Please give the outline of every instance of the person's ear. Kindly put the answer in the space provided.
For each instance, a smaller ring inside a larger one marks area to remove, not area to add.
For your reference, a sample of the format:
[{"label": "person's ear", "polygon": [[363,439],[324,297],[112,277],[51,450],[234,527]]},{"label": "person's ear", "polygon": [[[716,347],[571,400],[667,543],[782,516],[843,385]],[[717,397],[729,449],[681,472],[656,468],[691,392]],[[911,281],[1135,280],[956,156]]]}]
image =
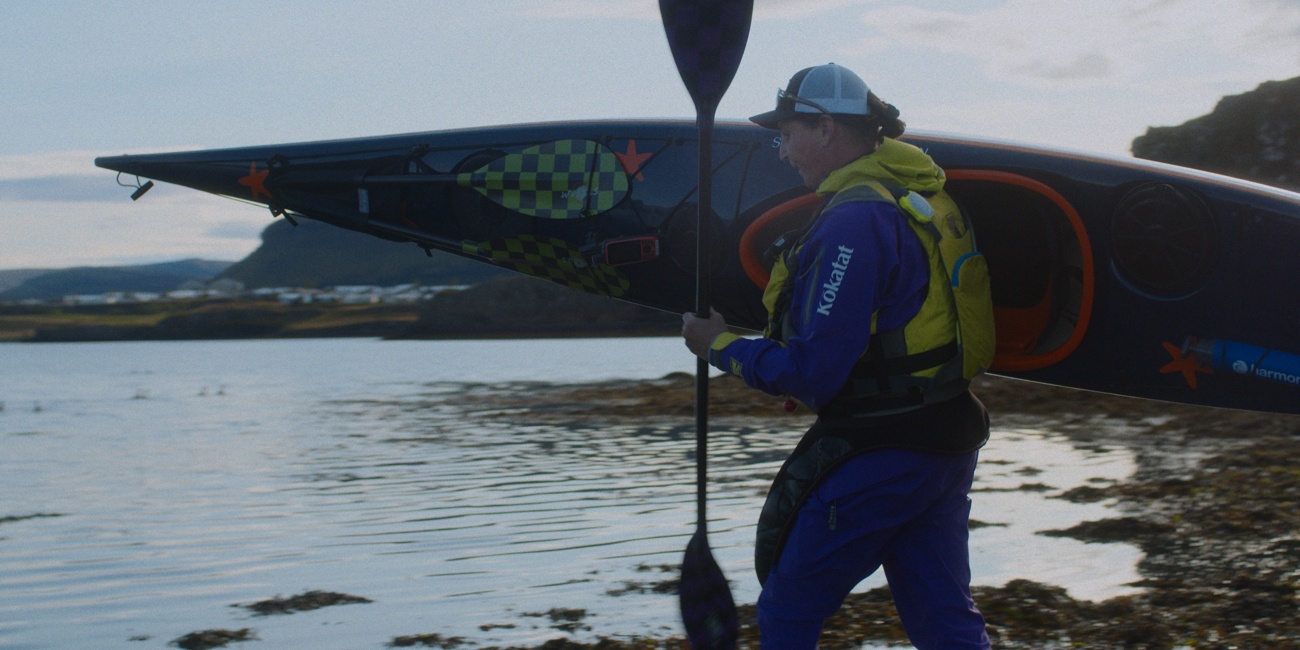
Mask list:
[{"label": "person's ear", "polygon": [[817,131],[822,147],[829,146],[837,131],[837,126],[834,120],[830,115],[823,114],[818,117]]}]

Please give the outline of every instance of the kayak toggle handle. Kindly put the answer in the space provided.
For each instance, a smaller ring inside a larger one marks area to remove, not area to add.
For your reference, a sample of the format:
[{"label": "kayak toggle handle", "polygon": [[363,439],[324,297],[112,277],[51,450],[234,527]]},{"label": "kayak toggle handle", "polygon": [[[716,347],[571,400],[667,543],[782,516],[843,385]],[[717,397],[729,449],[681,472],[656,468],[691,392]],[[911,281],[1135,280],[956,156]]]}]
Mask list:
[{"label": "kayak toggle handle", "polygon": [[132,187],[136,189],[129,197],[135,202],[155,186],[152,180],[146,181],[142,184],[138,175],[136,177],[136,184],[132,185],[128,183],[122,183],[121,178],[122,172],[118,172],[116,180],[119,186],[126,187]]}]

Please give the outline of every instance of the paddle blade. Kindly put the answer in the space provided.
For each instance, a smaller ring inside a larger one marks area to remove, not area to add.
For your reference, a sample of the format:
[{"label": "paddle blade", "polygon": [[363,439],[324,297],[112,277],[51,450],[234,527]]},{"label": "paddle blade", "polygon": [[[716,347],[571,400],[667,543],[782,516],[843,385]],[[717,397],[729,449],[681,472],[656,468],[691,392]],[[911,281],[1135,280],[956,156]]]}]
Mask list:
[{"label": "paddle blade", "polygon": [[746,46],[752,18],[753,0],[660,0],[660,10],[670,48],[680,75],[697,108],[707,107],[714,108],[725,93],[736,73]]},{"label": "paddle blade", "polygon": [[679,586],[680,607],[688,638],[694,650],[735,650],[738,638],[738,620],[736,607],[727,580],[713,557],[705,532],[701,527],[692,537],[685,552]]},{"label": "paddle blade", "polygon": [[518,153],[504,156],[474,171],[460,174],[457,179],[458,184],[475,189],[502,206],[529,216],[553,219],[571,219],[592,216],[611,209],[627,195],[629,187],[627,175],[616,155],[606,147],[594,141],[577,139],[556,141],[527,148]]}]

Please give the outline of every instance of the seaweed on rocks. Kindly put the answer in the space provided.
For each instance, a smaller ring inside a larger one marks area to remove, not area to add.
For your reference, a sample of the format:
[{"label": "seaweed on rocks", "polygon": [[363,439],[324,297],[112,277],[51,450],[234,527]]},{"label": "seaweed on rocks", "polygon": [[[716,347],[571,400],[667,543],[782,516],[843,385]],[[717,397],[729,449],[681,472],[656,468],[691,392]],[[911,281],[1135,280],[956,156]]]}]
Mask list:
[{"label": "seaweed on rocks", "polygon": [[174,640],[170,643],[184,650],[207,650],[226,646],[232,642],[240,642],[259,639],[251,628],[243,628],[238,630],[212,629],[192,632]]},{"label": "seaweed on rocks", "polygon": [[373,602],[369,599],[362,597],[332,592],[314,590],[286,598],[277,597],[245,605],[232,605],[249,609],[261,616],[280,614],[291,614],[295,612],[313,610],[329,606]]}]

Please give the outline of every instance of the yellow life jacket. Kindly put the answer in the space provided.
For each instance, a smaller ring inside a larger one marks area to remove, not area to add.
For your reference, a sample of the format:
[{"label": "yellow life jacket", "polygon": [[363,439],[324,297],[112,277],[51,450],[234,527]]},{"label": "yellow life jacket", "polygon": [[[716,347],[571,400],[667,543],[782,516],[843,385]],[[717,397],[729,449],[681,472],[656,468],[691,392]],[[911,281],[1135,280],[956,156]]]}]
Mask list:
[{"label": "yellow life jacket", "polygon": [[[925,196],[894,183],[857,177],[850,186],[836,192],[824,210],[847,202],[878,201],[893,203],[907,216],[909,225],[919,238],[929,263],[929,283],[926,297],[918,313],[902,327],[880,332],[873,313],[870,345],[856,364],[843,390],[822,412],[849,415],[876,415],[905,411],[949,399],[965,391],[971,379],[989,368],[996,346],[990,286],[986,259],[977,250],[969,220],[942,189]],[[792,333],[790,310],[795,260],[800,241],[777,260],[763,299],[769,313],[768,336],[783,341]]]}]

